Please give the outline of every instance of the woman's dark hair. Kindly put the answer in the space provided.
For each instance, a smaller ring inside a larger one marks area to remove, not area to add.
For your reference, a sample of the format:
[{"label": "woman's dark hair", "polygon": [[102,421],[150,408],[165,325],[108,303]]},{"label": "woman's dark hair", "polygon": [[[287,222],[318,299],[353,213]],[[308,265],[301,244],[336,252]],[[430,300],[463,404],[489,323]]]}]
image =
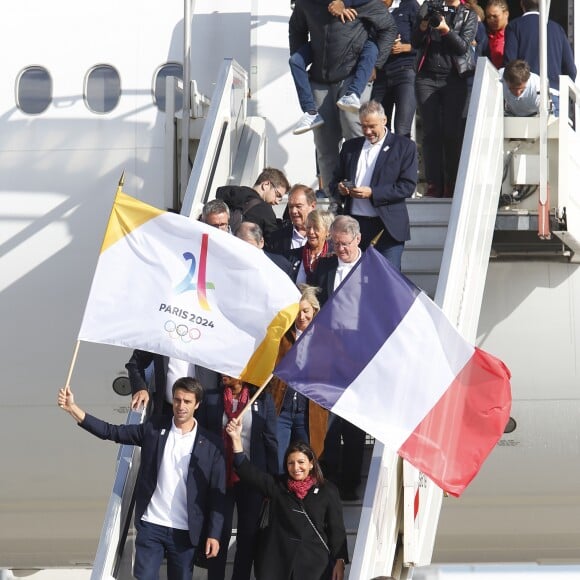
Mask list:
[{"label": "woman's dark hair", "polygon": [[310,446],[306,443],[302,441],[291,442],[284,455],[284,468],[286,475],[288,475],[287,464],[288,457],[293,453],[298,452],[303,453],[313,465],[310,475],[313,476],[317,483],[320,485],[324,483],[324,477],[317,458],[316,455]]}]

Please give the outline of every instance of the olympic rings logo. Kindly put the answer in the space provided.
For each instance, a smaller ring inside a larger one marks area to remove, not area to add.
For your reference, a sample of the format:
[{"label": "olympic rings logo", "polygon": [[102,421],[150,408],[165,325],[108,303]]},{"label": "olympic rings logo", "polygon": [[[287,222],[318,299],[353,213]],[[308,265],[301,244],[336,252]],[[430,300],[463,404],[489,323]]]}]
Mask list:
[{"label": "olympic rings logo", "polygon": [[195,327],[190,328],[185,324],[177,324],[171,320],[167,320],[164,325],[164,329],[171,339],[181,339],[182,342],[187,343],[197,340],[201,337],[201,333],[199,329]]}]

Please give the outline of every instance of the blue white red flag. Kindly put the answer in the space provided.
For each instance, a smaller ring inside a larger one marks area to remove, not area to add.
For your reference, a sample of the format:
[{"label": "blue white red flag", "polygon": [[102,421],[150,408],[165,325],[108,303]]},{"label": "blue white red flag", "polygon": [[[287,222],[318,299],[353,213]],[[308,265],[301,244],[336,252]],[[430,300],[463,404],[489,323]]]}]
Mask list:
[{"label": "blue white red flag", "polygon": [[459,334],[439,308],[421,291],[395,269],[374,248],[370,248],[288,353],[274,370],[274,374],[315,402],[359,427],[407,460],[448,493],[459,496],[475,475],[503,433],[511,408],[510,372],[502,361],[470,344]]}]

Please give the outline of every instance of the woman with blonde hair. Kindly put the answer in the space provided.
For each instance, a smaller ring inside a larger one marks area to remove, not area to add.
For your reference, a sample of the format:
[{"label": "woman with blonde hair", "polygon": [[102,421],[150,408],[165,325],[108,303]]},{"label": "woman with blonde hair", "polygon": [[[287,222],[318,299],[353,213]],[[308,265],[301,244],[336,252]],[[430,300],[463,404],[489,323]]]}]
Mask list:
[{"label": "woman with blonde hair", "polygon": [[301,248],[297,250],[296,258],[300,260],[300,265],[297,272],[296,283],[301,284],[305,283],[311,284],[319,259],[330,253],[329,240],[329,229],[334,219],[334,215],[330,212],[322,210],[313,210],[307,216],[305,222],[307,240],[305,245]]},{"label": "woman with blonde hair", "polygon": [[[279,378],[275,377],[271,381],[269,387],[278,414],[277,431],[279,464],[280,474],[284,469],[284,453],[289,444],[293,441],[308,441],[318,456],[322,451],[327,428],[328,412],[317,404],[298,393]],[[320,309],[320,305],[317,296],[318,288],[307,285],[299,285],[302,294],[299,304],[299,311],[294,323],[281,340],[276,365],[290,349],[297,339],[306,329]]]}]

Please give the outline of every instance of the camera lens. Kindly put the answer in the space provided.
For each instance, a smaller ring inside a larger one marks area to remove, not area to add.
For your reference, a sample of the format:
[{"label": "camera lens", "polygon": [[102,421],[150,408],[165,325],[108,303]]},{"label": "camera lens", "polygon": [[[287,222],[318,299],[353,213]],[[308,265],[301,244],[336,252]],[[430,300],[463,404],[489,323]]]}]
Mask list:
[{"label": "camera lens", "polygon": [[433,28],[437,28],[438,27],[440,23],[442,18],[439,14],[434,14],[430,17],[429,22],[429,26]]}]

